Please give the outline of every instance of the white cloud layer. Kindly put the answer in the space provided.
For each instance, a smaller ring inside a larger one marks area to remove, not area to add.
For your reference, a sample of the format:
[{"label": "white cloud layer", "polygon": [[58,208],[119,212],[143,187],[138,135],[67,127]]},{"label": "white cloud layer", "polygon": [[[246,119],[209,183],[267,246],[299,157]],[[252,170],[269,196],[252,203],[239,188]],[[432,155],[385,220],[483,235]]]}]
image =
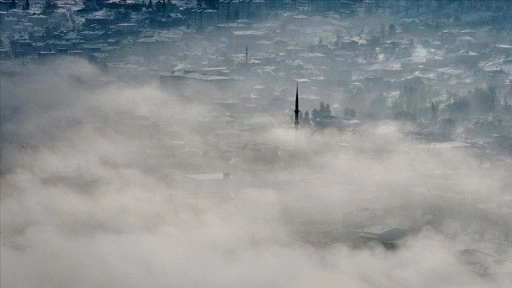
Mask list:
[{"label": "white cloud layer", "polygon": [[[297,137],[291,129],[274,127],[242,136],[250,142],[256,140],[281,147],[277,163],[255,163],[241,156],[230,162],[211,157],[220,149],[201,129],[201,119],[211,111],[209,105],[190,104],[173,96],[173,91],[162,90],[155,83],[139,86],[96,80],[107,75],[81,60],[62,59],[50,65],[27,65],[17,73],[2,75],[1,96],[1,287],[14,287],[508,287],[512,285],[511,245],[512,217],[508,214],[492,213],[479,207],[483,203],[497,202],[511,206],[510,173],[501,167],[482,168],[487,160],[472,152],[434,149],[408,139],[401,131],[408,129],[394,123],[382,122],[370,125],[358,134],[329,131],[313,134],[303,130]],[[351,241],[352,229],[376,223],[407,228],[412,231],[396,250],[387,250],[379,245],[360,247]],[[189,185],[184,174],[219,172],[231,172],[232,181],[219,187]],[[461,250],[473,249],[493,255],[473,265],[461,260]],[[327,238],[328,245],[319,245],[314,237]],[[372,217],[358,211],[378,211]]]}]

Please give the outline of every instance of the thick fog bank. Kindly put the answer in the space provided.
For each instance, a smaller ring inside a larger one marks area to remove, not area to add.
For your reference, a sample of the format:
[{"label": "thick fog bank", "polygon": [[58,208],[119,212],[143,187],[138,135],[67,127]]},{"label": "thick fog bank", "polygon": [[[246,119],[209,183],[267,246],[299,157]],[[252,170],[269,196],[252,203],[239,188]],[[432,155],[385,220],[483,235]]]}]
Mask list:
[{"label": "thick fog bank", "polygon": [[[302,127],[298,133],[261,113],[242,119],[233,119],[238,134],[219,138],[211,104],[213,90],[200,86],[208,100],[191,103],[175,96],[173,88],[161,89],[155,82],[137,86],[119,83],[86,62],[74,59],[61,59],[50,65],[33,64],[1,70],[1,107],[1,287],[377,287],[509,287],[512,283],[512,196],[509,171],[471,150],[447,149],[417,142],[406,136],[407,127],[384,121],[366,125],[357,132],[327,130],[314,132]],[[391,250],[376,241],[361,244],[358,237],[366,228],[381,225],[406,229],[409,233]],[[220,172],[225,179],[213,179]]]}]

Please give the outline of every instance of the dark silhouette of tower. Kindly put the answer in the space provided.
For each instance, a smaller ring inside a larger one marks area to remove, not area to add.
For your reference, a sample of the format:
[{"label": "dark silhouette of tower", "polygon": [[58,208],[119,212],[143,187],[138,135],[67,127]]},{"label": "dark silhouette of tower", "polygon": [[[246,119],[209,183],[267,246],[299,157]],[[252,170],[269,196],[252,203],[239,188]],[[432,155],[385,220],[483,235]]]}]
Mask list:
[{"label": "dark silhouette of tower", "polygon": [[248,47],[246,43],[245,56],[245,63],[247,66],[248,62]]},{"label": "dark silhouette of tower", "polygon": [[295,118],[294,125],[296,130],[298,130],[299,122],[299,111],[300,113],[299,106],[298,89],[298,82],[297,84],[296,93],[295,106],[294,115],[295,113]]}]

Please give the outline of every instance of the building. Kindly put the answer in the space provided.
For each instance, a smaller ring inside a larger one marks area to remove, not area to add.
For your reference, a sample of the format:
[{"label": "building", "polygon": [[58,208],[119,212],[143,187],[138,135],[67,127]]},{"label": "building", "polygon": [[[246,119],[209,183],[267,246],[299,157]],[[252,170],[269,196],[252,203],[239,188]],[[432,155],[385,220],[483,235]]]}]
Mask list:
[{"label": "building", "polygon": [[205,27],[216,27],[218,23],[218,10],[208,9],[202,12],[202,26]]},{"label": "building", "polygon": [[231,21],[235,21],[241,19],[260,19],[265,16],[266,8],[266,1],[262,0],[220,0],[218,4],[218,22],[223,23]]},{"label": "building", "polygon": [[347,7],[351,7],[350,2],[337,0],[308,0],[310,9],[316,11],[337,11],[342,9],[346,9]]},{"label": "building", "polygon": [[218,19],[219,23],[223,23],[228,21],[229,19],[229,9],[230,1],[228,0],[220,0],[218,4]]},{"label": "building", "polygon": [[296,2],[295,3],[297,8],[301,9],[305,9],[309,8],[310,1],[308,0],[296,0]]},{"label": "building", "polygon": [[401,228],[388,226],[384,225],[378,225],[373,227],[365,228],[358,236],[359,239],[365,242],[370,242],[375,241],[380,243],[387,249],[395,249],[399,241],[407,236],[410,232],[410,230]]},{"label": "building", "polygon": [[240,13],[240,4],[238,0],[231,0],[229,3],[229,7],[228,20],[233,21],[235,21],[239,19]]},{"label": "building", "polygon": [[213,173],[195,174],[191,174],[185,175],[185,179],[183,179],[189,191],[188,195],[191,196],[193,195],[198,196],[205,196],[214,195],[218,193],[227,193],[230,195],[228,191],[230,191],[229,187],[230,187],[231,174],[226,172],[222,173]]},{"label": "building", "polygon": [[195,29],[203,29],[209,27],[216,27],[218,23],[218,19],[219,19],[217,10],[209,9],[195,9],[191,11],[190,22],[191,26]]},{"label": "building", "polygon": [[250,18],[251,10],[251,0],[240,0],[239,3],[239,18],[242,19],[248,19]]},{"label": "building", "polygon": [[250,7],[250,19],[254,18],[255,19],[263,19],[265,15],[266,11],[266,5],[264,0],[252,0]]}]

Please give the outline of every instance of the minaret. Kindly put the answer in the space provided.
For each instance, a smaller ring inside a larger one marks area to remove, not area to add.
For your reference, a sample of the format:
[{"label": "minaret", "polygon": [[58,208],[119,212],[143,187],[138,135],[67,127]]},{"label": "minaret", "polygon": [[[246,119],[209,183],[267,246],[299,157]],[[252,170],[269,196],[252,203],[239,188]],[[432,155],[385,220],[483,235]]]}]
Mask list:
[{"label": "minaret", "polygon": [[294,115],[295,113],[295,118],[294,125],[296,130],[298,130],[299,122],[299,111],[300,113],[299,106],[298,89],[298,82],[297,84],[296,93],[295,106]]},{"label": "minaret", "polygon": [[246,43],[245,56],[245,63],[247,66],[248,62],[248,47]]}]

